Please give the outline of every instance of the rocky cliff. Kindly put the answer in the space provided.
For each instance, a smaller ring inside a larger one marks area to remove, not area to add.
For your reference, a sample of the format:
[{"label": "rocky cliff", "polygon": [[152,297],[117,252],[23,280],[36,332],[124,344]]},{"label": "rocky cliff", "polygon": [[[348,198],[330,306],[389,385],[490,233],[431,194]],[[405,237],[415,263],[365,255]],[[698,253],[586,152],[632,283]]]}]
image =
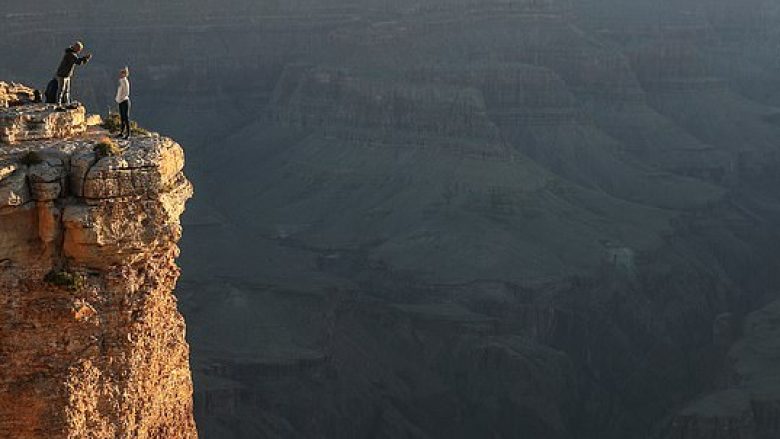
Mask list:
[{"label": "rocky cliff", "polygon": [[675,439],[707,439],[711,438],[738,439],[764,439],[777,438],[780,432],[780,367],[780,302],[775,302],[745,317],[740,329],[731,315],[722,316],[722,324],[715,329],[727,329],[718,333],[742,333],[741,337],[729,348],[728,359],[724,366],[722,387],[696,400],[678,412],[673,419],[668,437]]},{"label": "rocky cliff", "polygon": [[[201,190],[185,215],[180,306],[189,323],[197,423],[204,438],[405,437],[432,438],[517,437],[579,439],[698,439],[747,418],[750,433],[771,432],[773,410],[744,410],[755,395],[728,398],[739,404],[700,411],[699,397],[724,389],[721,376],[731,340],[713,341],[713,322],[730,312],[736,323],[778,297],[780,256],[775,245],[779,231],[780,83],[776,60],[780,12],[771,1],[535,0],[326,0],[196,0],[123,4],[118,0],[68,2],[6,0],[0,19],[0,48],[13,63],[0,63],[0,75],[43,86],[76,31],[96,60],[78,71],[73,95],[97,109],[109,104],[116,66],[131,63],[136,80],[134,114],[186,142],[188,173]],[[45,124],[28,123],[31,137]]]},{"label": "rocky cliff", "polygon": [[192,385],[184,322],[172,293],[179,275],[176,260],[181,229],[179,218],[193,190],[182,172],[184,161],[182,148],[172,140],[154,134],[119,143],[119,150],[99,151],[94,148],[107,133],[99,127],[87,125],[83,106],[60,112],[41,104],[30,104],[23,87],[0,83],[0,96],[7,97],[0,111],[0,133],[5,133],[0,152],[0,437],[29,438],[197,438],[192,412]]}]

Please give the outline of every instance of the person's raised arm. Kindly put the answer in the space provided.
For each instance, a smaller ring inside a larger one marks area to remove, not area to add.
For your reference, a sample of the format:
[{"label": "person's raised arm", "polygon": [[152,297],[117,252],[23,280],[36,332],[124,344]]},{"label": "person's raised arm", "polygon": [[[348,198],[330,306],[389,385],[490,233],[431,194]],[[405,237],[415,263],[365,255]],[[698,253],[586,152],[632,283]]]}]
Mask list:
[{"label": "person's raised arm", "polygon": [[82,57],[77,57],[76,64],[79,65],[85,64],[89,62],[91,60],[92,56],[92,54],[88,54]]}]

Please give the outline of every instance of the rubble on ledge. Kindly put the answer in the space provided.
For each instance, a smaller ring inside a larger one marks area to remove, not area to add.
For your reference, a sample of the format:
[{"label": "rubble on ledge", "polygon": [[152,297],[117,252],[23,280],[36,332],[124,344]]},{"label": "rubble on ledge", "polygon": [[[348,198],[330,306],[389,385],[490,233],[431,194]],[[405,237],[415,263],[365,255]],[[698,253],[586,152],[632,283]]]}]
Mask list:
[{"label": "rubble on ledge", "polygon": [[0,109],[4,109],[33,103],[36,99],[35,89],[29,87],[21,84],[0,81]]}]

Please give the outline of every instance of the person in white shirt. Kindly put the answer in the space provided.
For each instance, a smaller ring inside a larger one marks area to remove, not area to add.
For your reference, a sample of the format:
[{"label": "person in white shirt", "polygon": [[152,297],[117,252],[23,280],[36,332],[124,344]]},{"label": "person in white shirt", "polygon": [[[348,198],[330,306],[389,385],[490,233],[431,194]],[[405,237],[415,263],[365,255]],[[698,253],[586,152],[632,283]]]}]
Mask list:
[{"label": "person in white shirt", "polygon": [[130,93],[129,68],[126,67],[121,70],[120,69],[117,93],[115,99],[119,107],[121,122],[121,130],[118,137],[124,137],[124,139],[129,139],[131,134],[130,121]]}]

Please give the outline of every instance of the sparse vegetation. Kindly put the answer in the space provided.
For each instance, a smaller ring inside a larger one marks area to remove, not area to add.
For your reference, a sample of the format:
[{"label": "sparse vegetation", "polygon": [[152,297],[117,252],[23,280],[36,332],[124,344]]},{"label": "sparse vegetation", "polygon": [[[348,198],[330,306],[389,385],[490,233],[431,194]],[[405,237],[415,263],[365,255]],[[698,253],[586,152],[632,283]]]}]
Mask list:
[{"label": "sparse vegetation", "polygon": [[107,137],[102,137],[93,149],[98,156],[100,158],[119,155],[122,153],[122,149],[111,139]]},{"label": "sparse vegetation", "polygon": [[30,166],[39,164],[43,162],[43,158],[42,158],[41,154],[36,151],[29,151],[21,157],[20,162],[24,165]]},{"label": "sparse vegetation", "polygon": [[143,136],[147,136],[151,135],[151,132],[142,127],[138,126],[138,125],[135,121],[131,121],[131,134],[134,135]]},{"label": "sparse vegetation", "polygon": [[[105,119],[102,126],[110,132],[110,133],[115,134],[119,133],[121,130],[121,119],[119,114],[112,113]],[[151,134],[151,132],[140,126],[138,124],[135,120],[130,122],[131,134],[134,135],[147,136]]]},{"label": "sparse vegetation", "polygon": [[111,113],[108,117],[104,119],[102,127],[112,133],[119,133],[121,126],[121,120],[119,115]]},{"label": "sparse vegetation", "polygon": [[80,274],[71,272],[64,270],[53,270],[44,277],[44,281],[52,285],[72,291],[78,291],[85,287],[85,278]]}]

